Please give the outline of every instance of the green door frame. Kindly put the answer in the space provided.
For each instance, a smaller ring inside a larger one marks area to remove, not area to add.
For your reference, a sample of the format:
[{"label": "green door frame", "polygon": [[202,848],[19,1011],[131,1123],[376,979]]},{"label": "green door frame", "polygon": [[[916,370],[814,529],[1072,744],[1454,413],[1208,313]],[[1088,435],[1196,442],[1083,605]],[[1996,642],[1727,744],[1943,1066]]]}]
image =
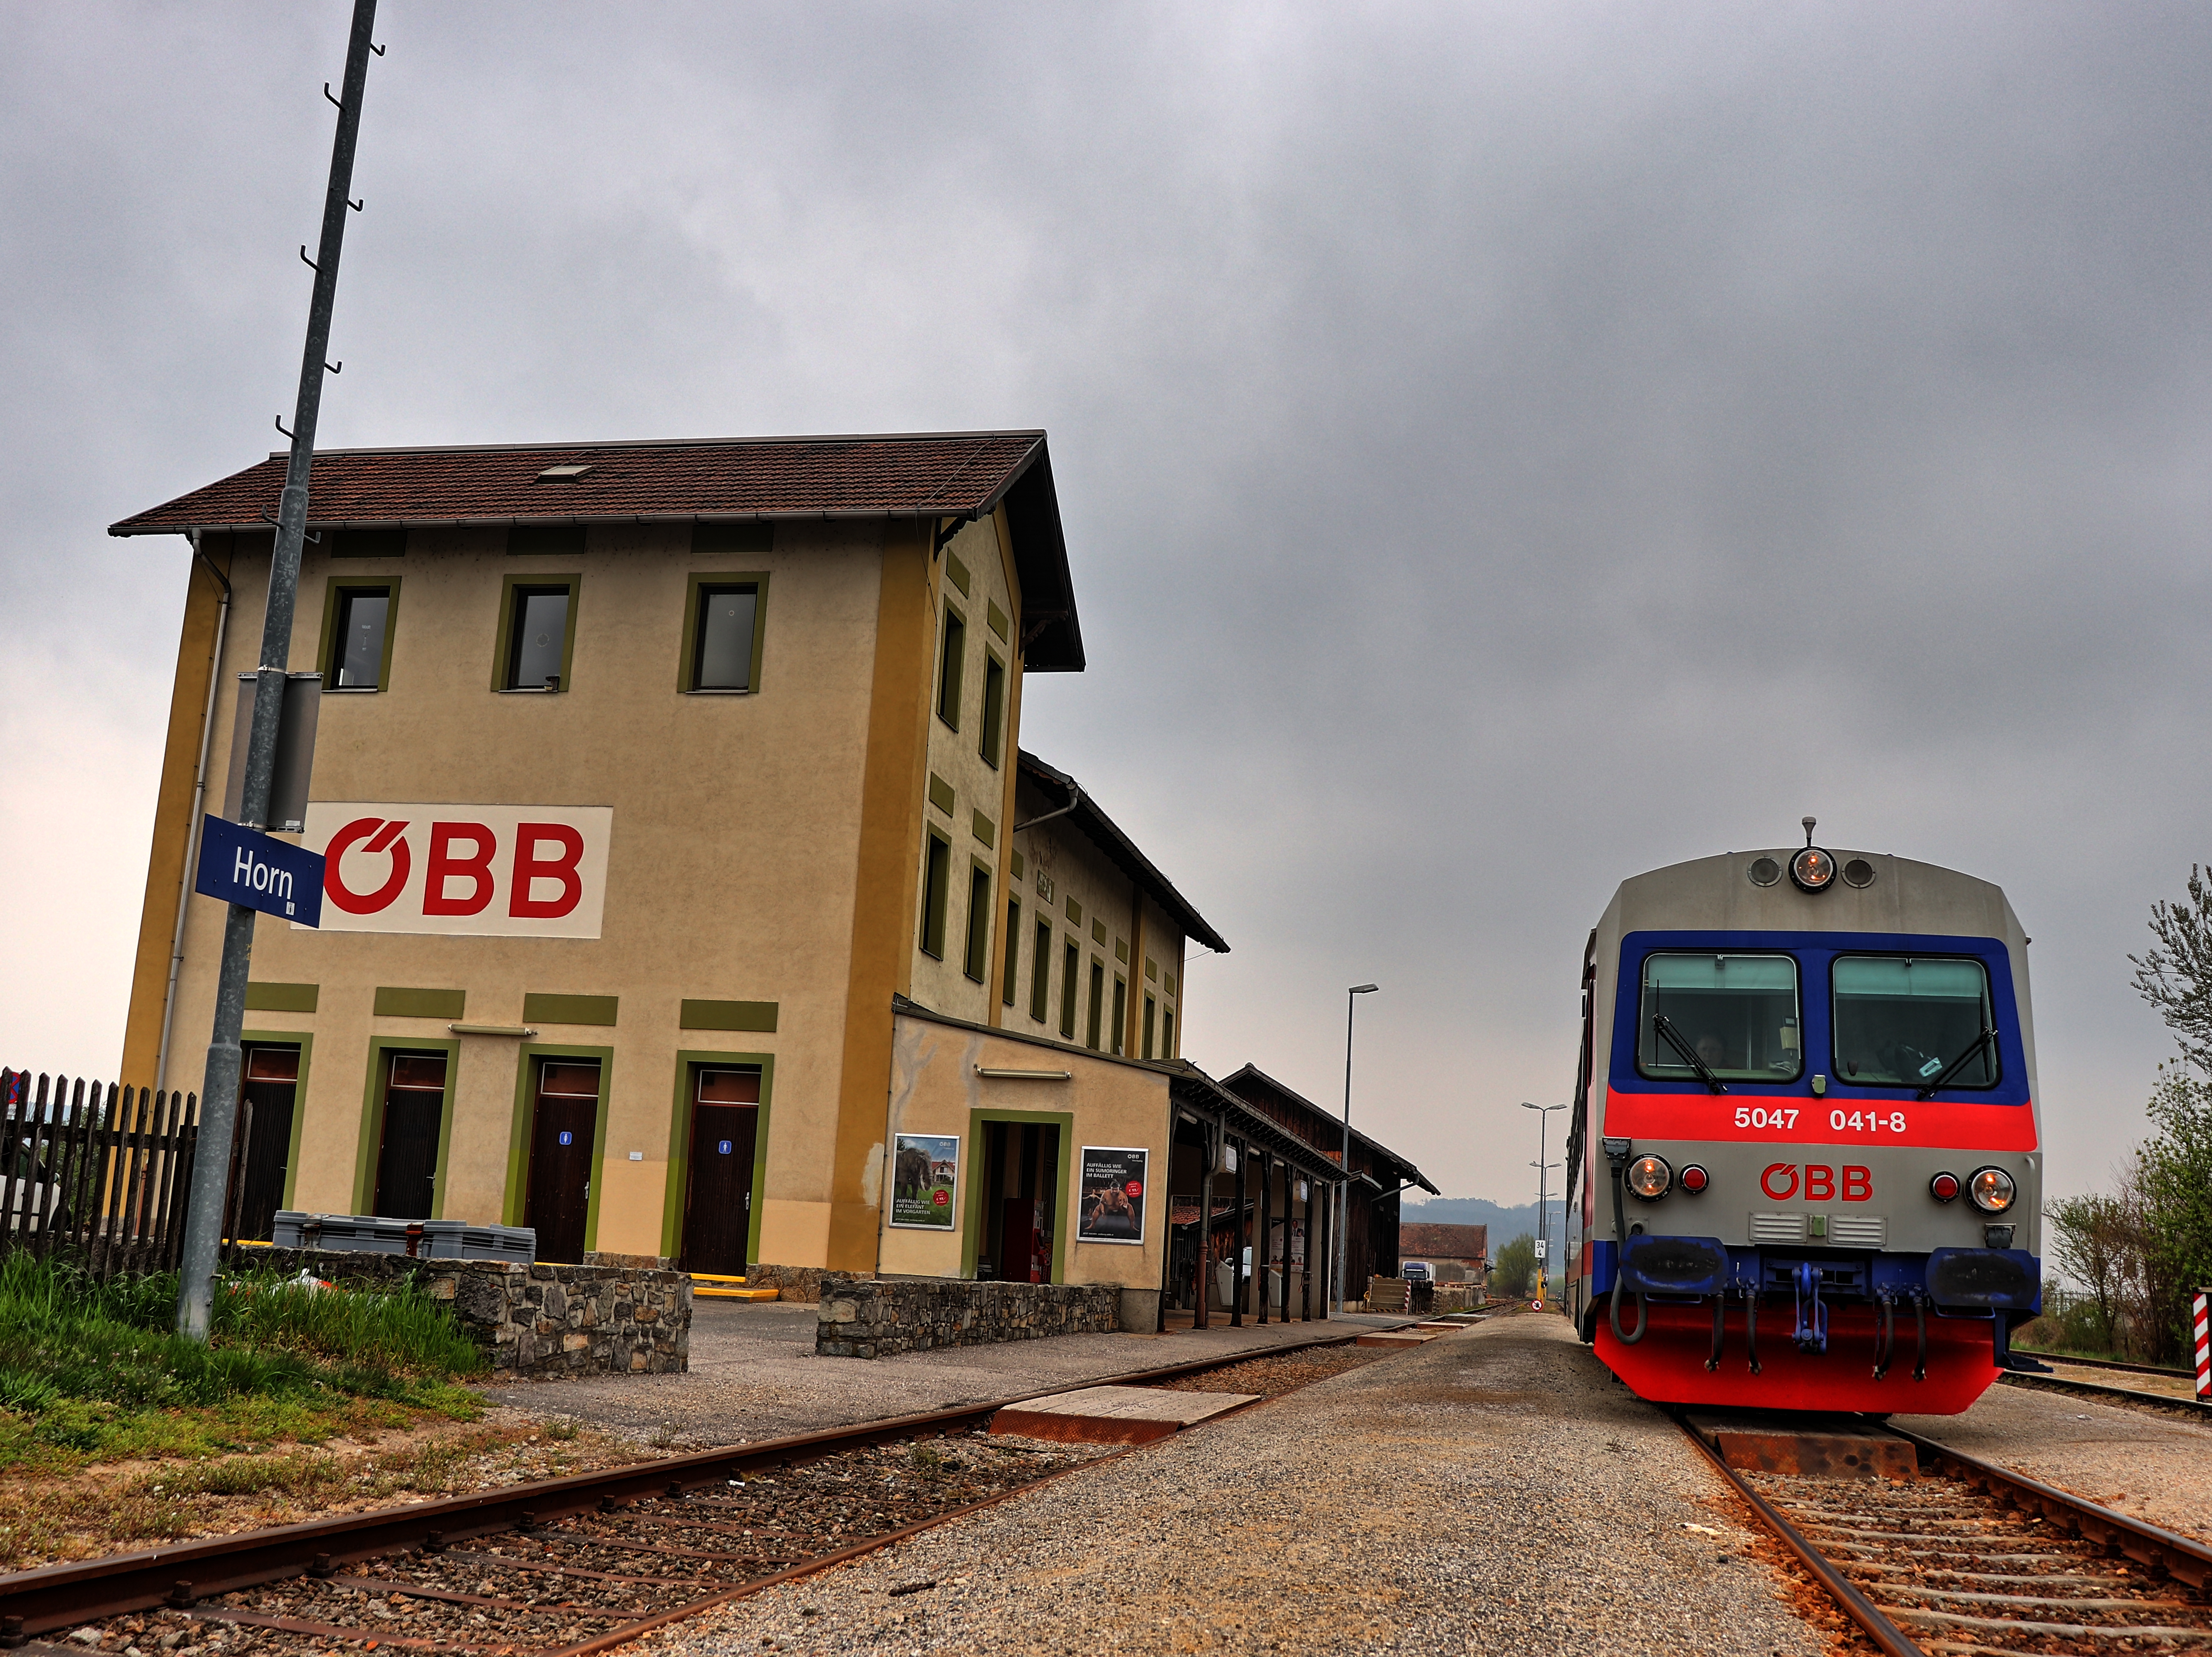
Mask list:
[{"label": "green door frame", "polygon": [[282,1207],[293,1207],[300,1164],[300,1153],[307,1102],[307,1095],[314,1036],[307,1032],[244,1030],[239,1038],[242,1046],[295,1046],[300,1053],[284,1189]]},{"label": "green door frame", "polygon": [[355,1212],[368,1215],[374,1199],[375,1173],[380,1153],[385,1100],[379,1079],[388,1071],[385,1056],[392,1052],[441,1052],[447,1056],[446,1083],[443,1094],[432,1217],[444,1219],[443,1205],[450,1159],[459,1043],[457,1040],[418,1039],[380,1035],[370,1039],[354,1186]]},{"label": "green door frame", "polygon": [[595,1251],[604,1183],[613,1047],[530,1042],[523,1044],[519,1053],[502,1223],[519,1226],[526,1223],[530,1144],[533,1123],[536,1089],[532,1083],[537,1059],[547,1058],[596,1058],[599,1062],[600,1083],[595,1114],[593,1152],[588,1197],[585,1251]]},{"label": "green door frame", "polygon": [[680,1253],[684,1199],[687,1188],[694,1088],[690,1084],[696,1066],[744,1065],[758,1067],[761,1072],[760,1099],[757,1110],[751,1197],[746,1253],[747,1266],[757,1261],[764,1187],[775,1064],[774,1054],[680,1050],[677,1057],[660,1253],[664,1258],[674,1259]]},{"label": "green door frame", "polygon": [[969,1147],[972,1162],[963,1209],[965,1217],[962,1246],[962,1276],[972,1279],[977,1259],[982,1196],[981,1175],[984,1167],[984,1126],[992,1123],[1054,1125],[1059,1128],[1059,1160],[1053,1189],[1054,1239],[1052,1283],[1066,1282],[1068,1189],[1073,1167],[1073,1114],[984,1108],[972,1108],[969,1113]]}]

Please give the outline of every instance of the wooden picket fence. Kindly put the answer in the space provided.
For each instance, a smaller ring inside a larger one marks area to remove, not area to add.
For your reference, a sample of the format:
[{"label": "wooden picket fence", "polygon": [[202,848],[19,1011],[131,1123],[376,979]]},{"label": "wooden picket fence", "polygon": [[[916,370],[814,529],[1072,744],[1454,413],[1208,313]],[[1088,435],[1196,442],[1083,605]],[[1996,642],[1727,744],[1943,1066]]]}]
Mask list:
[{"label": "wooden picket fence", "polygon": [[[40,1259],[64,1256],[76,1259],[100,1278],[175,1269],[179,1264],[198,1129],[197,1096],[0,1068],[0,1251],[22,1249]],[[232,1191],[240,1184],[233,1168]]]}]

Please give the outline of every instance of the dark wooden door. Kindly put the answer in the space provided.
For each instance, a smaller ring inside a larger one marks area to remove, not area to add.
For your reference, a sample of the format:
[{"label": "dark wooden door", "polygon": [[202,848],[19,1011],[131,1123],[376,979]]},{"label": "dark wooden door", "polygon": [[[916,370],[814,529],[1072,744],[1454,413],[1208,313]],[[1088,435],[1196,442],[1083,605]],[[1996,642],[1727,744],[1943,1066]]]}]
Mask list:
[{"label": "dark wooden door", "polygon": [[272,1238],[274,1213],[283,1205],[291,1142],[291,1129],[296,1102],[298,1048],[280,1047],[252,1047],[246,1053],[242,1098],[251,1109],[237,1234],[243,1239],[266,1241]]},{"label": "dark wooden door", "polygon": [[381,1217],[424,1220],[434,1216],[434,1180],[439,1153],[447,1061],[444,1053],[392,1053],[387,1056],[387,1078],[374,1212]]},{"label": "dark wooden door", "polygon": [[682,1257],[684,1270],[710,1274],[740,1276],[747,1266],[760,1071],[753,1066],[702,1066],[694,1072],[693,1112]]},{"label": "dark wooden door", "polygon": [[1032,1264],[1036,1252],[1035,1202],[1032,1198],[1018,1196],[1003,1199],[1000,1248],[999,1275],[1002,1280],[1026,1283],[1031,1280]]},{"label": "dark wooden door", "polygon": [[591,1175],[594,1148],[599,1069],[596,1063],[546,1062],[542,1065],[534,1114],[526,1223],[535,1229],[537,1259],[556,1263],[581,1263],[586,1246]]}]

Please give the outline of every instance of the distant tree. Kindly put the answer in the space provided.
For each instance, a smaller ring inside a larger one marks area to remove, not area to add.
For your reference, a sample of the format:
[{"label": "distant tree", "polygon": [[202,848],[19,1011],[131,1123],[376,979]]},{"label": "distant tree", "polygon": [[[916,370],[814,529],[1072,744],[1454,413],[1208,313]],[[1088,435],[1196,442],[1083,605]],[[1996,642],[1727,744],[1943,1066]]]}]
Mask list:
[{"label": "distant tree", "polygon": [[2185,1058],[2199,1070],[2212,1074],[2212,883],[2200,867],[2192,864],[2185,902],[2154,901],[2149,926],[2157,943],[2142,956],[2128,956],[2135,966],[2134,986],[2173,1031]]},{"label": "distant tree", "polygon": [[2192,1353],[2190,1327],[2191,1295],[2199,1287],[2212,1286],[2212,1083],[2191,1075],[2179,1065],[2163,1065],[2147,1108],[2154,1130],[2139,1150],[2131,1184],[2140,1207],[2146,1284],[2143,1333],[2156,1361],[2187,1361]]},{"label": "distant tree", "polygon": [[1489,1286],[1492,1293],[1507,1298],[1516,1298],[1527,1296],[1535,1278],[1534,1240],[1531,1235],[1524,1234],[1507,1243],[1499,1252],[1492,1266]]},{"label": "distant tree", "polygon": [[2127,1198],[2093,1193],[2057,1201],[2046,1211],[2051,1231],[2051,1253],[2057,1265],[2087,1289],[2095,1305],[2097,1350],[2116,1351],[2131,1274],[2134,1229]]}]

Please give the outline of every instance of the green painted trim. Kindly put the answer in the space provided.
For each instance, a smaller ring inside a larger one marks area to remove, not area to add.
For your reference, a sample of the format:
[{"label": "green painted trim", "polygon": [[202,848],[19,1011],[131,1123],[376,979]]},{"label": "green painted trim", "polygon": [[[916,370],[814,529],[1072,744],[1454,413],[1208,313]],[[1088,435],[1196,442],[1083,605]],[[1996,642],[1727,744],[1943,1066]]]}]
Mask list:
[{"label": "green painted trim", "polygon": [[318,1011],[319,985],[249,980],[244,1005],[248,1011],[264,1011],[312,1014]]},{"label": "green painted trim", "polygon": [[685,998],[680,1002],[679,1029],[773,1034],[776,1031],[780,1008],[778,1003]]},{"label": "green painted trim", "polygon": [[373,1016],[457,1020],[465,1017],[465,990],[451,988],[423,988],[379,986],[374,989]]},{"label": "green painted trim", "polygon": [[964,563],[948,549],[944,555],[948,577],[964,598],[971,596],[971,576]]},{"label": "green painted trim", "polygon": [[1022,852],[1015,848],[1009,853],[1011,878],[1018,881],[1025,877],[1025,860]]},{"label": "green painted trim", "polygon": [[1005,663],[987,646],[981,727],[979,736],[979,754],[994,770],[1000,768],[1009,677]]},{"label": "green painted trim", "polygon": [[[393,574],[373,580],[358,577],[332,575],[327,580],[320,640],[316,656],[317,670],[324,675],[325,689],[334,690],[335,667],[332,659],[337,605],[342,593],[384,591],[387,599],[386,618],[376,692],[387,691],[391,686],[391,667],[399,604],[401,576]],[[352,687],[345,694],[357,694],[359,687]]]},{"label": "green painted trim", "polygon": [[987,600],[987,622],[991,631],[1003,641],[1008,641],[1010,635],[1010,622],[1008,617],[994,601]]},{"label": "green painted trim", "polygon": [[380,1148],[384,1102],[378,1078],[387,1069],[384,1059],[388,1053],[441,1052],[447,1056],[446,1083],[442,1099],[439,1151],[434,1177],[432,1218],[441,1218],[451,1151],[459,1041],[453,1040],[414,1039],[399,1036],[374,1036],[369,1041],[354,1184],[354,1212],[364,1215],[372,1211],[376,1160]]},{"label": "green painted trim", "polygon": [[1158,981],[1158,973],[1156,960],[1146,956],[1145,962],[1145,971],[1146,979],[1155,982]]},{"label": "green painted trim", "polygon": [[990,818],[978,810],[974,811],[971,829],[975,838],[988,849],[994,847],[995,828]]},{"label": "green painted trim", "polygon": [[760,1101],[757,1110],[753,1182],[745,1253],[748,1266],[757,1259],[759,1229],[763,1203],[775,1060],[774,1054],[680,1050],[677,1055],[660,1254],[673,1259],[680,1249],[683,1200],[687,1179],[693,1089],[687,1084],[696,1065],[741,1065],[757,1066],[761,1071]]},{"label": "green painted trim", "polygon": [[1117,938],[1115,941],[1115,950],[1116,959],[1123,965],[1128,964],[1130,959],[1128,945],[1127,940]]},{"label": "green painted trim", "polygon": [[[940,632],[939,659],[936,684],[935,709],[937,718],[954,732],[959,731],[964,694],[964,675],[967,623],[964,616],[957,607],[946,602]],[[955,650],[952,634],[956,627],[959,633],[958,646]]]},{"label": "green painted trim", "polygon": [[931,804],[948,817],[954,816],[957,804],[957,796],[951,786],[933,771],[929,774],[928,786],[928,798]]},{"label": "green painted trim", "polygon": [[595,1114],[593,1156],[587,1208],[585,1251],[595,1250],[602,1198],[613,1047],[529,1042],[521,1045],[518,1059],[502,1223],[510,1225],[525,1224],[528,1152],[535,1093],[531,1083],[536,1059],[593,1057],[600,1060],[600,1085]]},{"label": "green painted trim", "polygon": [[1018,992],[1018,970],[1022,930],[1022,903],[1018,896],[1010,895],[1007,901],[1006,935],[1007,946],[1005,953],[1002,988],[1002,1005],[1008,1007],[1016,1006]]},{"label": "green painted trim", "polygon": [[1103,948],[1107,942],[1107,930],[1102,919],[1094,917],[1091,923],[1091,935],[1093,942]]},{"label": "green painted trim", "polygon": [[565,993],[526,992],[522,1016],[526,1022],[585,1026],[614,1026],[617,1022],[619,997]]},{"label": "green painted trim", "polygon": [[[963,974],[980,986],[988,984],[994,915],[994,881],[991,867],[971,855],[968,896],[967,937],[963,939]],[[976,901],[979,887],[983,899],[980,906]],[[981,918],[979,934],[978,915]]]},{"label": "green painted trim", "polygon": [[683,627],[679,637],[678,693],[696,694],[697,628],[700,594],[702,587],[752,587],[755,598],[755,621],[747,688],[743,691],[715,690],[714,695],[752,695],[759,692],[764,652],[765,623],[769,575],[765,572],[698,573],[689,575]]},{"label": "green painted trim", "polygon": [[1059,1160],[1054,1184],[1054,1249],[1052,1282],[1065,1283],[1068,1237],[1066,1223],[1069,1175],[1073,1165],[1073,1114],[979,1108],[970,1108],[969,1141],[972,1160],[964,1209],[962,1277],[973,1279],[978,1251],[983,1137],[983,1126],[992,1122],[1051,1125],[1059,1127]]},{"label": "green painted trim", "polygon": [[580,574],[509,574],[503,577],[490,688],[495,694],[510,691],[507,680],[517,587],[532,591],[548,591],[566,586],[568,595],[561,673],[561,691],[553,694],[564,694],[572,688],[573,651],[580,600]]},{"label": "green painted trim", "polygon": [[[944,961],[949,915],[949,885],[951,866],[951,841],[933,828],[926,827],[923,851],[924,862],[921,883],[921,921],[920,948],[934,960]],[[932,877],[939,852],[943,859],[942,884]]]},{"label": "green painted trim", "polygon": [[1073,924],[1080,925],[1083,919],[1083,907],[1071,894],[1065,901],[1065,908],[1066,919]]},{"label": "green painted trim", "polygon": [[282,1206],[289,1209],[294,1206],[307,1102],[307,1096],[314,1036],[308,1032],[241,1030],[239,1041],[244,1045],[296,1046],[300,1053],[290,1137],[287,1156],[286,1179]]}]

